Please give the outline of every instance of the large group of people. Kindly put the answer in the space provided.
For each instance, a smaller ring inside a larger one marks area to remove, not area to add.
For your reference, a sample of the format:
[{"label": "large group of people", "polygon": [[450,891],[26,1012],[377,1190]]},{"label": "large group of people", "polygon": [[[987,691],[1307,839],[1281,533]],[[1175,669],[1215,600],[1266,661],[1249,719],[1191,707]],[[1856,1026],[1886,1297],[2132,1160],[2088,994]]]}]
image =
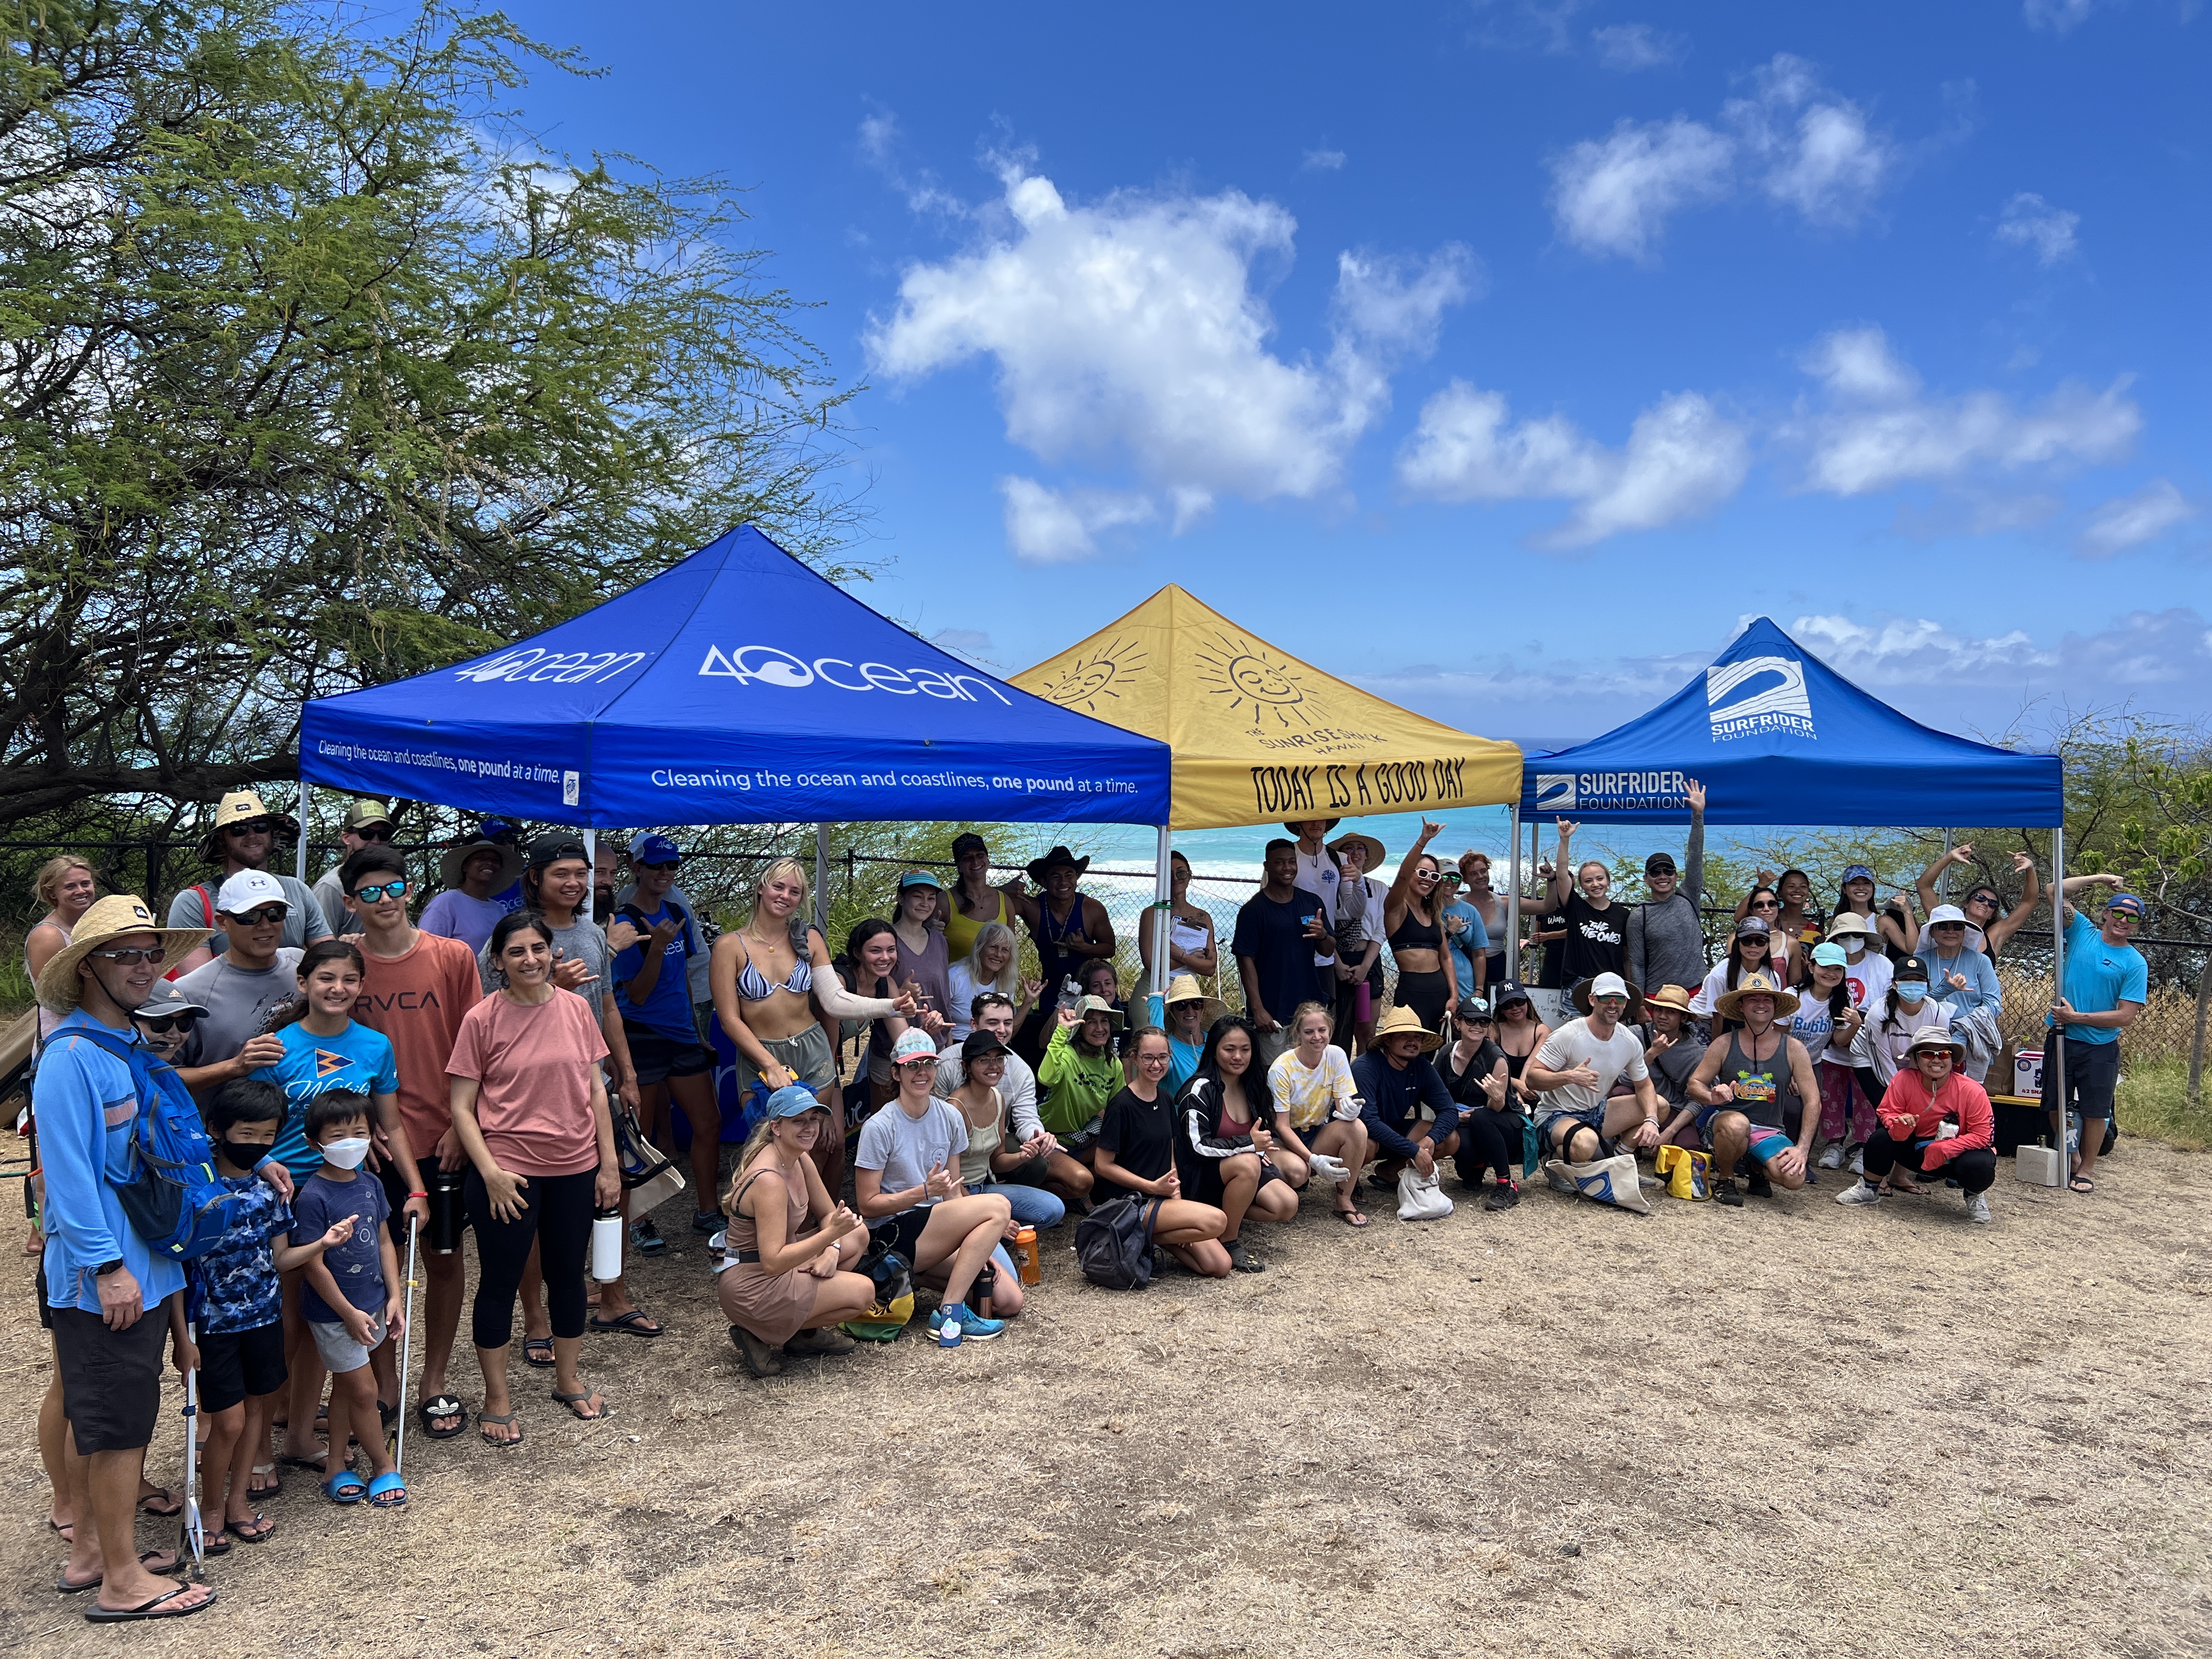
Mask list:
[{"label": "large group of people", "polygon": [[[1633,902],[1563,823],[1522,941],[1484,854],[1445,860],[1429,822],[1393,867],[1376,838],[1322,819],[1285,824],[1223,947],[1177,854],[1164,940],[1145,927],[1137,954],[1165,983],[1159,1024],[1119,975],[1114,924],[1065,846],[1001,884],[979,836],[955,842],[951,881],[918,867],[836,949],[811,921],[806,868],[784,858],[759,871],[743,922],[717,933],[678,884],[683,848],[656,830],[595,861],[575,833],[495,824],[448,851],[439,894],[417,890],[381,802],[348,809],[342,860],[312,889],[266,866],[294,823],[239,791],[211,815],[205,880],[177,893],[164,918],[66,856],[45,869],[25,955],[41,1008],[33,1101],[43,1196],[38,1297],[58,1360],[40,1431],[66,1559],[55,1584],[100,1622],[184,1616],[213,1601],[205,1583],[172,1582],[185,1553],[137,1549],[136,1517],[178,1513],[179,1497],[144,1478],[165,1358],[198,1376],[209,1553],[264,1541],[289,1470],[305,1470],[330,1504],[392,1510],[409,1499],[386,1442],[403,1396],[432,1439],[471,1425],[452,1367],[474,1235],[477,1437],[503,1452],[528,1437],[511,1355],[519,1304],[525,1370],[544,1370],[556,1409],[597,1423],[619,1408],[586,1374],[587,1334],[651,1340],[665,1328],[593,1255],[595,1231],[617,1227],[633,1259],[667,1249],[651,1215],[632,1215],[618,1141],[666,1147],[688,1127],[693,1230],[713,1238],[718,1304],[744,1370],[772,1376],[793,1356],[844,1355],[885,1318],[878,1273],[890,1259],[936,1297],[924,1328],[949,1343],[1002,1337],[1033,1293],[1036,1237],[1131,1194],[1146,1206],[1155,1268],[1215,1279],[1267,1270],[1256,1231],[1291,1222],[1310,1197],[1348,1230],[1369,1228],[1376,1198],[1453,1178],[1489,1212],[1513,1210],[1540,1159],[1569,1194],[1581,1167],[1679,1148],[1705,1159],[1712,1197],[1730,1208],[1848,1170],[1838,1201],[1857,1207],[1949,1182],[1983,1224],[1997,1164],[1985,1075],[2002,1045],[1996,957],[2043,892],[2024,859],[2018,902],[1980,885],[1954,908],[1935,888],[1954,854],[1877,910],[1873,871],[1850,866],[1826,916],[1804,872],[1762,872],[1708,963],[1701,791],[1685,857],[1652,854]],[[2138,896],[2114,890],[2091,915],[2075,896],[2117,883],[2096,874],[2063,884],[2066,975],[2045,1018],[2065,1047],[2067,1109],[2084,1122],[2069,1182],[2090,1193],[2123,1031],[2146,1000]],[[133,1175],[157,1148],[208,1171],[199,1232],[181,1244],[151,1221]],[[718,1045],[750,1127],[726,1159]],[[399,1262],[419,1248],[424,1299],[410,1310]],[[1523,949],[1540,954],[1547,1008],[1521,980]],[[402,1336],[421,1370],[403,1390]]]}]

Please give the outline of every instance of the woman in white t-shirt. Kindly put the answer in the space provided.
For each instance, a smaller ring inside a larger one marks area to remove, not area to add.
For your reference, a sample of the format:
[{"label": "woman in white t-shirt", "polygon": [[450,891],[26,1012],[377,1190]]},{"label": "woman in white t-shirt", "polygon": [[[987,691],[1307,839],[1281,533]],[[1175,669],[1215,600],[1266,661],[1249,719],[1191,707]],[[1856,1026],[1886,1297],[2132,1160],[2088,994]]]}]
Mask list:
[{"label": "woman in white t-shirt", "polygon": [[1820,1168],[1839,1168],[1856,1086],[1849,1050],[1864,1018],[1853,987],[1847,976],[1847,951],[1839,942],[1819,944],[1805,958],[1805,969],[1798,981],[1799,1006],[1790,1018],[1790,1029],[1813,1059],[1820,1095],[1820,1135],[1831,1143],[1821,1155]]},{"label": "woman in white t-shirt", "polygon": [[1349,1174],[1335,1182],[1334,1213],[1350,1227],[1365,1227],[1369,1219],[1352,1202],[1357,1183],[1367,1158],[1367,1139],[1345,1052],[1329,1042],[1334,1022],[1331,1011],[1317,1001],[1298,1005],[1289,1024],[1294,1041],[1272,1064],[1267,1078],[1274,1112],[1274,1134],[1284,1149],[1309,1168],[1293,1185],[1302,1189],[1311,1175],[1316,1155],[1339,1160]]}]

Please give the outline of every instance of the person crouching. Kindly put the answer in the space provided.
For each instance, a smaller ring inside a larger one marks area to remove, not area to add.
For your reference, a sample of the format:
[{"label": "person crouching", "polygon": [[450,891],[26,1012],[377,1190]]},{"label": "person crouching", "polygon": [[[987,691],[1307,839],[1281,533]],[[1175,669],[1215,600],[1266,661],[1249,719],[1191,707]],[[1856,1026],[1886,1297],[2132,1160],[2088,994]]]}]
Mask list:
[{"label": "person crouching", "polygon": [[1985,1194],[1996,1178],[1993,1111],[1984,1087],[1958,1071],[1966,1046],[1941,1027],[1929,1026],[1917,1032],[1907,1051],[1914,1066],[1894,1076],[1877,1111],[1879,1127],[1864,1146],[1865,1177],[1838,1195],[1838,1202],[1851,1206],[1875,1206],[1887,1190],[1925,1191],[1910,1178],[1912,1174],[1954,1177],[1963,1190],[1969,1220],[1985,1224],[1993,1219]]}]

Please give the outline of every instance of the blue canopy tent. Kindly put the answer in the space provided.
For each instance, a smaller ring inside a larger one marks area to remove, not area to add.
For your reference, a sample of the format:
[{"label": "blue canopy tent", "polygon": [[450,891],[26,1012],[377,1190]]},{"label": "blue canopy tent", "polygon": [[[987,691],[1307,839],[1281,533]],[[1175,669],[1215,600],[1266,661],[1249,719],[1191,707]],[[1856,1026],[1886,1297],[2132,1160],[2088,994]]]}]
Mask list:
[{"label": "blue canopy tent", "polygon": [[553,629],[448,668],[307,704],[301,740],[302,782],[588,827],[887,819],[1166,823],[1170,809],[1170,751],[1166,744],[1060,707],[977,671],[881,617],[748,526],[736,529],[659,575]]},{"label": "blue canopy tent", "polygon": [[[2063,789],[2060,757],[2001,749],[1925,727],[1886,705],[1804,650],[1769,618],[1753,621],[1702,674],[1656,708],[1589,742],[1559,751],[1531,753],[1525,761],[1521,802],[1514,815],[1510,926],[1518,938],[1521,817],[1540,814],[1605,824],[1687,823],[1683,783],[1693,777],[1707,790],[1707,823],[1838,826],[1936,824],[2051,828],[2053,832],[2053,893],[2063,890]],[[2063,928],[2054,928],[2055,983],[2063,982]]]},{"label": "blue canopy tent", "polygon": [[[1171,795],[1168,745],[1057,705],[981,672],[882,617],[746,526],[628,592],[544,632],[446,669],[307,704],[300,741],[303,812],[311,785],[582,827],[588,856],[598,828],[850,820],[1168,823]],[[716,1032],[726,1137],[735,1118],[734,1053]],[[822,880],[827,830],[817,827],[817,920],[827,921]]]}]

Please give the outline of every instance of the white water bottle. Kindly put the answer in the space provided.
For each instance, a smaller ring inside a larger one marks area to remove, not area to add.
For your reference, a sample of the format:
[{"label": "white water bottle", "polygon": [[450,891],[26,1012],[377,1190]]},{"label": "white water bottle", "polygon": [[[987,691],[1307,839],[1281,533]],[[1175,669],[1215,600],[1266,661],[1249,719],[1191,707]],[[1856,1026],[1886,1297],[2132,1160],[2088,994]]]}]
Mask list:
[{"label": "white water bottle", "polygon": [[618,1209],[597,1212],[592,1228],[590,1258],[590,1273],[595,1280],[605,1282],[621,1277],[623,1224]]}]

